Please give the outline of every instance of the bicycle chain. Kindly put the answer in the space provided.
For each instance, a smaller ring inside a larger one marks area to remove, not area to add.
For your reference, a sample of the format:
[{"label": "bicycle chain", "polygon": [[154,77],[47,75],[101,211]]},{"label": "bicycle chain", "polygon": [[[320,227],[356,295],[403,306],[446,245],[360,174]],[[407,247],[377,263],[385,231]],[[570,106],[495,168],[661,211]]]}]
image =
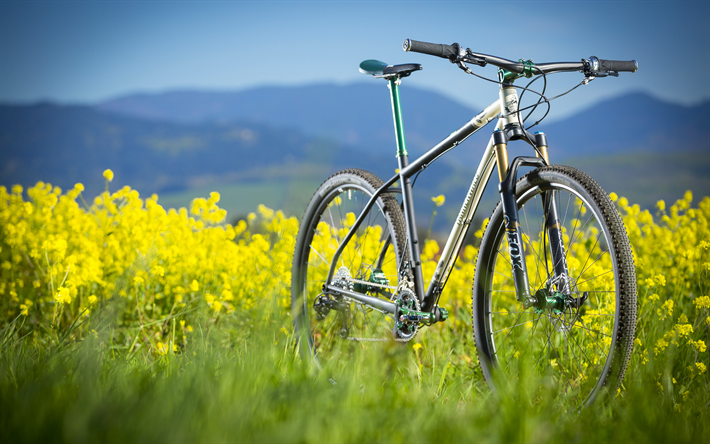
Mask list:
[{"label": "bicycle chain", "polygon": [[388,285],[375,283],[370,281],[366,281],[353,278],[347,278],[348,280],[352,282],[375,287],[384,288],[392,290],[396,290],[397,288],[396,286],[392,286]]}]

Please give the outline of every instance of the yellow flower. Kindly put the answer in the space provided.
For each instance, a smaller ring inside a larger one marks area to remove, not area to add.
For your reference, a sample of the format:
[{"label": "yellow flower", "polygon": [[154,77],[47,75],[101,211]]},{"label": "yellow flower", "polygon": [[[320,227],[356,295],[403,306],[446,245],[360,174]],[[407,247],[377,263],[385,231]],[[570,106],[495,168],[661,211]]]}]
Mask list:
[{"label": "yellow flower", "polygon": [[665,350],[668,346],[668,342],[662,338],[657,341],[655,348],[654,346],[654,352],[657,356],[658,355]]},{"label": "yellow flower", "polygon": [[615,192],[611,192],[609,195],[610,198],[612,202],[613,202],[617,201],[618,197],[618,196]]},{"label": "yellow flower", "polygon": [[664,200],[659,200],[656,205],[657,207],[660,211],[664,211],[665,209],[665,204]]},{"label": "yellow flower", "polygon": [[95,303],[97,301],[97,297],[94,295],[92,295],[88,297],[88,301],[90,305]]},{"label": "yellow flower", "polygon": [[693,304],[698,308],[696,309],[710,308],[710,297],[706,296],[702,296],[697,298],[693,301]]},{"label": "yellow flower", "polygon": [[413,348],[414,351],[417,351],[422,348],[422,344],[420,343],[415,343],[412,348]]},{"label": "yellow flower", "polygon": [[190,289],[194,292],[197,292],[199,289],[199,283],[195,280],[194,279],[190,285]]},{"label": "yellow flower", "polygon": [[111,182],[113,180],[114,176],[114,174],[112,170],[111,169],[107,169],[103,172],[103,176],[107,181]]},{"label": "yellow flower", "polygon": [[440,196],[432,197],[431,199],[435,204],[438,207],[444,205],[445,201],[445,196],[443,195],[438,195]]},{"label": "yellow flower", "polygon": [[700,353],[704,353],[707,349],[707,347],[704,341],[700,340],[696,341],[689,341],[689,343],[693,345],[698,351]]},{"label": "yellow flower", "polygon": [[666,284],[666,280],[664,275],[659,274],[655,276],[654,279],[658,285],[663,286],[667,285]]},{"label": "yellow flower", "polygon": [[706,371],[706,367],[704,363],[700,362],[698,362],[695,364],[700,374],[704,373]]},{"label": "yellow flower", "polygon": [[70,289],[66,287],[62,286],[64,287],[60,287],[60,288],[55,296],[55,300],[59,303],[62,303],[67,304],[71,303],[71,298]]},{"label": "yellow flower", "polygon": [[674,307],[674,301],[672,300],[667,300],[657,312],[658,316],[663,320],[667,317],[672,315]]}]

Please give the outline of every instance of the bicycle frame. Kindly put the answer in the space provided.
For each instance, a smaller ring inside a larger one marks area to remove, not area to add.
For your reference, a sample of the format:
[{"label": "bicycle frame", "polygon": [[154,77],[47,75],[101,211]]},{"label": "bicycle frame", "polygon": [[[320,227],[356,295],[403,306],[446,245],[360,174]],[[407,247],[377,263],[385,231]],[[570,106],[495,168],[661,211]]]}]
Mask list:
[{"label": "bicycle frame", "polygon": [[[407,232],[409,256],[407,263],[399,265],[411,268],[414,280],[414,290],[424,312],[434,312],[436,303],[449,277],[485,188],[493,172],[494,167],[498,166],[500,182],[499,189],[507,222],[506,227],[517,296],[526,308],[536,304],[536,298],[529,293],[528,279],[518,222],[514,188],[518,166],[544,166],[547,162],[547,144],[543,134],[530,135],[518,126],[518,103],[516,90],[510,86],[501,88],[499,98],[456,131],[410,164],[408,160],[399,102],[399,77],[388,78],[392,105],[397,147],[399,172],[383,184],[374,194],[365,206],[336,251],[323,291],[348,297],[387,313],[396,314],[397,306],[392,302],[331,285],[338,260],[344,249],[381,194],[401,191]],[[419,242],[416,228],[411,180],[412,176],[428,166],[442,155],[457,146],[497,117],[498,121],[496,128],[488,143],[452,229],[449,235],[429,285],[425,293],[420,255]],[[547,230],[551,240],[551,253],[556,277],[568,275],[554,199],[547,199],[545,205],[548,210]],[[509,168],[507,154],[507,139],[505,128],[515,128],[510,139],[526,138],[529,143],[535,137],[537,157],[523,157],[514,159]],[[400,188],[391,188],[396,182],[400,183]]]}]

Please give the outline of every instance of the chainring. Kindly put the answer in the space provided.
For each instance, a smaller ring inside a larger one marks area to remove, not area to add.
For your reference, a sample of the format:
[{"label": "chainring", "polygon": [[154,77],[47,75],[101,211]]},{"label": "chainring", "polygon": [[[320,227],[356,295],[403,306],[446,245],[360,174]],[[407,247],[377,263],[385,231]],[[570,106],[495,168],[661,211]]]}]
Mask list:
[{"label": "chainring", "polygon": [[[421,311],[420,303],[416,295],[413,290],[413,283],[404,278],[398,287],[396,294],[392,297],[391,301],[395,303],[398,307],[404,307],[412,310]],[[418,325],[405,323],[395,318],[394,322],[393,333],[395,340],[402,342],[406,342],[414,338],[414,337],[418,331]]]}]

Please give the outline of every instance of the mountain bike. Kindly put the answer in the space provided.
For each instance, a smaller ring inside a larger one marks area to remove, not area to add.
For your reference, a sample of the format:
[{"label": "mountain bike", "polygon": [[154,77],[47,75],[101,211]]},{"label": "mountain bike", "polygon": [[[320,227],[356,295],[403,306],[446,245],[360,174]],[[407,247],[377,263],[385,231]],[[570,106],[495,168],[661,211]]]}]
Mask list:
[{"label": "mountain bike", "polygon": [[[460,45],[433,44],[406,39],[403,50],[446,58],[466,73],[475,75],[470,66],[497,66],[497,77],[498,99],[420,157],[410,163],[406,148],[398,90],[402,79],[423,68],[420,64],[389,65],[373,59],[360,63],[360,71],[386,81],[390,91],[399,169],[387,182],[362,169],[346,169],[331,176],[317,190],[306,208],[296,242],[292,271],[292,314],[302,350],[320,367],[347,365],[353,353],[389,342],[409,342],[421,328],[448,320],[449,313],[438,302],[459,254],[488,181],[497,167],[500,199],[487,224],[479,248],[473,282],[472,309],[475,344],[483,375],[494,390],[532,373],[556,386],[559,393],[581,406],[589,405],[601,393],[617,391],[629,363],[634,339],[637,305],[635,269],[629,241],[621,218],[609,196],[592,178],[575,168],[551,164],[546,134],[529,132],[521,111],[546,104],[552,99],[513,82],[522,77],[538,79],[557,72],[581,72],[584,78],[577,87],[594,79],[638,70],[636,61],[610,61],[591,57],[578,62],[534,63],[530,60],[515,61],[474,52]],[[493,120],[497,122],[430,281],[425,289],[413,198],[412,178]],[[535,155],[508,160],[507,143],[519,140],[530,145]],[[520,97],[529,91],[540,96],[534,106],[519,108]],[[518,179],[520,167],[535,168]]]}]

